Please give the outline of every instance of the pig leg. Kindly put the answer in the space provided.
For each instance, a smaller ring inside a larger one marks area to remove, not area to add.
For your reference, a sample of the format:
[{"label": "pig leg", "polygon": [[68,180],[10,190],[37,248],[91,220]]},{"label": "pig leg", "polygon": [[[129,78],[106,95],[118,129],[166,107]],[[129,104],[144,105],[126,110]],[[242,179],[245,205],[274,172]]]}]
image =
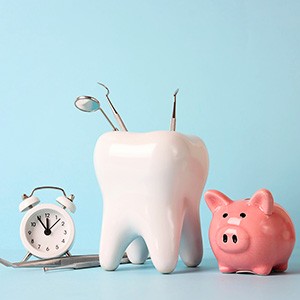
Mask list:
[{"label": "pig leg", "polygon": [[274,266],[273,269],[273,271],[278,272],[282,272],[286,271],[288,267],[288,263],[287,262],[285,263],[279,264]]},{"label": "pig leg", "polygon": [[269,265],[260,265],[262,266],[257,266],[252,269],[252,272],[258,275],[267,275],[271,273],[272,269],[273,268]]},{"label": "pig leg", "polygon": [[191,267],[195,267],[199,265],[202,259],[203,253],[202,237],[201,234],[200,223],[198,210],[190,210],[185,214],[183,225],[181,238],[180,249],[180,256],[186,266]]},{"label": "pig leg", "polygon": [[228,266],[224,265],[220,263],[219,262],[219,266],[218,264],[220,272],[225,273],[235,273],[237,270]]}]

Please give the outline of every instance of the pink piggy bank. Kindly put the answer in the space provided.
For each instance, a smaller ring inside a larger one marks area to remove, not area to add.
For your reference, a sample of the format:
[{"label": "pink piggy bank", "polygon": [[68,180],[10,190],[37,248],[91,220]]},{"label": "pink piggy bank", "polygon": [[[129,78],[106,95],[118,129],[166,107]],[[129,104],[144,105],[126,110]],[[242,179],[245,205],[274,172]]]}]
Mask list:
[{"label": "pink piggy bank", "polygon": [[212,249],[218,261],[220,271],[224,273],[241,272],[249,272],[261,275],[268,275],[272,271],[282,272],[286,270],[288,265],[288,261],[293,249],[295,242],[295,232],[293,224],[287,213],[284,209],[274,202],[272,195],[269,191],[265,189],[259,190],[249,199],[233,201],[219,191],[211,190],[207,191],[204,196],[207,204],[213,215],[209,231],[209,238]]}]

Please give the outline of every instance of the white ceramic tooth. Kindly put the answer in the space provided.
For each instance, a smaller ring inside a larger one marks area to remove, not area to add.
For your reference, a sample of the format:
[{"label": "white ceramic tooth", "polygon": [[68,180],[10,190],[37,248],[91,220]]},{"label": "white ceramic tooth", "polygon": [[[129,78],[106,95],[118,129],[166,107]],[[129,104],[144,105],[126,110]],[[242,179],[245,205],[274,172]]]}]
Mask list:
[{"label": "white ceramic tooth", "polygon": [[103,268],[107,270],[115,270],[118,266],[125,251],[127,252],[130,260],[135,263],[143,263],[149,254],[156,269],[163,273],[171,273],[176,266],[179,254],[186,265],[192,267],[196,266],[201,262],[203,250],[199,216],[199,204],[208,173],[208,157],[205,145],[198,137],[184,135],[177,132],[165,131],[146,133],[110,132],[103,135],[98,139],[95,149],[94,156],[95,169],[103,197],[103,211],[102,228],[100,244],[100,261]]}]

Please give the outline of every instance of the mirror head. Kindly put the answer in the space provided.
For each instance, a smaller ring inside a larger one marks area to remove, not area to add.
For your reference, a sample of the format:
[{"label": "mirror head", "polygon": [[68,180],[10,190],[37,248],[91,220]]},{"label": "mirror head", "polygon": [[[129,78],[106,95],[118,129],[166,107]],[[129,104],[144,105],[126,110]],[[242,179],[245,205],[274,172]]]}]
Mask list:
[{"label": "mirror head", "polygon": [[100,109],[100,105],[99,101],[95,98],[91,96],[81,96],[77,97],[74,103],[77,108],[82,111],[87,112],[94,112]]}]

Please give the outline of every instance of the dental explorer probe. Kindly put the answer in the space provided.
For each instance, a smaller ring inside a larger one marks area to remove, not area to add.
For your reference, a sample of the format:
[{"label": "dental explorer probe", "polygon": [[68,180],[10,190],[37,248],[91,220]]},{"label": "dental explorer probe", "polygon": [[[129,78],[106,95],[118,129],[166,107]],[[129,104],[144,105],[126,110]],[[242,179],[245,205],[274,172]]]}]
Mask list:
[{"label": "dental explorer probe", "polygon": [[[98,255],[98,260],[92,261],[94,260],[82,262],[76,262],[71,264],[59,266],[49,267],[45,267],[43,268],[45,272],[48,271],[52,271],[66,269],[71,269],[76,270],[90,268],[101,267],[100,260],[99,262],[99,257]],[[129,264],[131,263],[126,255],[124,255],[120,262],[120,264]]]},{"label": "dental explorer probe", "polygon": [[175,131],[176,129],[176,98],[178,91],[179,93],[179,88],[178,90],[177,88],[173,95],[174,99],[173,108],[172,116],[171,120],[170,131]]},{"label": "dental explorer probe", "polygon": [[110,106],[111,109],[113,113],[115,118],[119,125],[122,131],[128,131],[122,119],[116,110],[111,101],[108,95],[109,95],[110,91],[109,91],[108,87],[106,87],[103,83],[97,82],[98,84],[102,86],[107,90],[106,97]]}]

